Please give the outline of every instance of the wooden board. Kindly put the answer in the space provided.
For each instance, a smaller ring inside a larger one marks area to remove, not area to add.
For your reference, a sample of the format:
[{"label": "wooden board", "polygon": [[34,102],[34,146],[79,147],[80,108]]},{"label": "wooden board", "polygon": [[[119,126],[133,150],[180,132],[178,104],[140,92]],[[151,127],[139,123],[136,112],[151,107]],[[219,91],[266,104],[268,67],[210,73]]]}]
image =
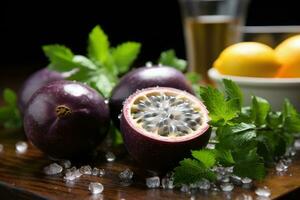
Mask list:
[{"label": "wooden board", "polygon": [[[162,199],[170,199],[174,200],[185,199],[190,199],[191,194],[182,193],[178,190],[148,189],[145,185],[145,178],[152,174],[138,167],[134,161],[127,155],[126,150],[122,148],[113,149],[117,156],[116,162],[111,163],[107,163],[104,158],[104,152],[100,151],[99,156],[92,161],[77,163],[77,167],[84,164],[89,164],[94,167],[103,168],[107,171],[105,177],[82,176],[72,184],[66,183],[63,179],[62,175],[52,176],[46,176],[43,172],[43,167],[53,162],[37,149],[31,145],[25,154],[17,154],[15,151],[15,142],[25,139],[20,132],[6,132],[0,129],[0,144],[4,144],[4,149],[0,156],[0,199],[60,199],[64,200],[69,199],[75,200],[76,199],[103,199],[107,200],[114,199],[138,200],[143,199],[147,200]],[[240,187],[236,187],[233,192],[229,193],[221,192],[199,192],[195,194],[196,199],[234,199],[243,193],[252,195],[254,200],[256,196],[253,191],[256,186],[268,186],[272,192],[272,199],[281,198],[286,199],[288,194],[288,199],[296,199],[300,192],[300,157],[298,152],[287,172],[282,175],[277,174],[272,169],[264,182],[255,183],[254,187],[250,189],[244,189]],[[132,185],[128,186],[122,186],[117,175],[126,168],[130,168],[134,173],[134,180]],[[104,186],[104,190],[102,195],[91,195],[88,189],[88,184],[93,181],[101,182]]]}]

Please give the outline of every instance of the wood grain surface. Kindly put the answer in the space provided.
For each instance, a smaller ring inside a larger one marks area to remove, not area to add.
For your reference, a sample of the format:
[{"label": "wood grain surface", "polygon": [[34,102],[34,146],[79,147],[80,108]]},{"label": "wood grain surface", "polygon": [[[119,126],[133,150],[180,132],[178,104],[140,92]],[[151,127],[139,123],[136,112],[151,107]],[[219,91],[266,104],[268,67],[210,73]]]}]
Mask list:
[{"label": "wood grain surface", "polygon": [[[43,167],[54,162],[30,144],[28,151],[22,155],[15,152],[15,143],[21,140],[25,140],[23,134],[19,131],[12,131],[8,132],[0,129],[0,144],[4,144],[4,149],[0,156],[0,199],[59,199],[63,200],[70,199],[87,199],[91,200],[98,199],[105,199],[110,200],[115,199],[138,200],[143,199],[147,200],[162,199],[170,199],[175,200],[191,198],[191,194],[183,193],[178,190],[148,189],[145,184],[145,178],[151,176],[153,172],[148,172],[138,167],[136,163],[128,156],[125,149],[121,147],[112,149],[118,157],[114,163],[108,163],[104,158],[105,152],[100,150],[98,156],[92,160],[76,162],[73,164],[78,167],[85,164],[89,164],[93,167],[104,168],[106,172],[105,177],[99,177],[84,175],[72,183],[68,183],[63,180],[63,175],[49,176],[44,175],[43,171]],[[268,186],[272,192],[272,199],[280,198],[285,199],[296,199],[299,194],[300,180],[300,157],[298,153],[294,159],[292,164],[286,173],[279,175],[272,169],[264,182],[256,182],[251,189],[245,189],[240,187],[236,187],[233,192],[228,193],[224,192],[213,192],[209,191],[203,192],[197,192],[194,199],[236,199],[243,193],[251,195],[256,199],[254,192],[255,187],[260,186]],[[134,173],[134,179],[133,184],[129,186],[125,186],[120,183],[118,176],[119,172],[129,167]],[[104,185],[104,192],[100,195],[91,195],[88,189],[89,182],[98,181]]]}]

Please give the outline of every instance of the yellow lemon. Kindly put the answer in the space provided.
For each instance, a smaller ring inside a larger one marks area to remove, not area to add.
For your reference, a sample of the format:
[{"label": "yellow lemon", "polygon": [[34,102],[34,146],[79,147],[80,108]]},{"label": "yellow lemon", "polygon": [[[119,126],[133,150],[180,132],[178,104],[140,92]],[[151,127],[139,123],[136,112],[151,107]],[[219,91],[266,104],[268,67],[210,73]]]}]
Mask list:
[{"label": "yellow lemon", "polygon": [[253,42],[242,42],[230,46],[223,50],[222,52],[212,66],[217,69],[221,74],[238,76],[261,77],[273,77],[277,74],[280,67],[281,66],[276,57],[274,50],[270,47],[261,43]]},{"label": "yellow lemon", "polygon": [[300,77],[300,35],[296,35],[285,40],[276,47],[275,50],[276,55],[279,61],[282,65],[283,66],[280,70],[277,77]]}]

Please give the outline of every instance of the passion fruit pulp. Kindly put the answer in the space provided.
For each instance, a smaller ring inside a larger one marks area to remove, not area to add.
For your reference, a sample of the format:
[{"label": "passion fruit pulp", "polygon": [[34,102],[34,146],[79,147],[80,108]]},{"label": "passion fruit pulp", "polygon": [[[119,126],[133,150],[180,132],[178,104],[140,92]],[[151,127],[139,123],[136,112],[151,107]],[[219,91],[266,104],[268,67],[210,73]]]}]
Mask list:
[{"label": "passion fruit pulp", "polygon": [[156,87],[154,86],[165,87],[169,87],[178,89],[186,91],[192,94],[195,94],[191,86],[188,82],[183,74],[179,71],[173,68],[165,66],[153,66],[151,67],[143,67],[135,69],[123,76],[117,86],[113,89],[112,94],[109,105],[110,105],[110,110],[112,118],[118,128],[119,126],[119,121],[118,117],[120,114],[123,106],[123,102],[132,94],[138,90],[150,87]]},{"label": "passion fruit pulp", "polygon": [[132,95],[125,101],[121,118],[121,130],[127,150],[132,157],[145,168],[158,171],[166,171],[177,165],[180,160],[189,155],[191,150],[195,149],[199,149],[207,145],[210,135],[208,111],[202,102],[194,96],[186,92],[172,88],[160,87],[155,87],[138,91]]},{"label": "passion fruit pulp", "polygon": [[93,151],[105,136],[108,130],[110,122],[108,106],[98,92],[86,85],[77,82],[69,81],[56,81],[42,87],[36,91],[28,103],[24,118],[24,127],[27,138],[37,147],[44,152],[54,158],[73,158],[86,156]]},{"label": "passion fruit pulp", "polygon": [[40,88],[45,85],[51,82],[59,80],[63,80],[65,78],[64,74],[59,73],[54,71],[50,71],[48,68],[44,68],[34,73],[26,79],[18,93],[18,106],[22,114],[23,113],[24,113],[25,108],[32,95]]}]

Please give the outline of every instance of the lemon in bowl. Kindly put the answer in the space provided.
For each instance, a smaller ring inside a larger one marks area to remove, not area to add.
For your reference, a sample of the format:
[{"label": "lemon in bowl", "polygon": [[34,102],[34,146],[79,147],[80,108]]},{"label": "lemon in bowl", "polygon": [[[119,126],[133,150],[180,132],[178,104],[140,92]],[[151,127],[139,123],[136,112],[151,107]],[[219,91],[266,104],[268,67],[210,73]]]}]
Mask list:
[{"label": "lemon in bowl", "polygon": [[277,60],[275,52],[272,48],[266,45],[260,43],[254,42],[242,42],[230,46],[224,49],[212,66],[216,69],[222,74],[227,75],[237,76],[258,77],[274,77],[278,72],[281,66],[280,62]]},{"label": "lemon in bowl", "polygon": [[299,111],[300,109],[300,78],[276,78],[282,68],[282,64],[276,54],[276,51],[266,45],[254,42],[241,42],[228,47],[223,51],[215,62],[212,68],[208,71],[208,75],[216,85],[218,88],[222,88],[222,79],[231,79],[239,85],[244,93],[245,105],[250,105],[252,95],[263,97],[269,101],[274,109],[277,110],[281,109],[283,103],[285,98],[289,99],[294,104]]}]

